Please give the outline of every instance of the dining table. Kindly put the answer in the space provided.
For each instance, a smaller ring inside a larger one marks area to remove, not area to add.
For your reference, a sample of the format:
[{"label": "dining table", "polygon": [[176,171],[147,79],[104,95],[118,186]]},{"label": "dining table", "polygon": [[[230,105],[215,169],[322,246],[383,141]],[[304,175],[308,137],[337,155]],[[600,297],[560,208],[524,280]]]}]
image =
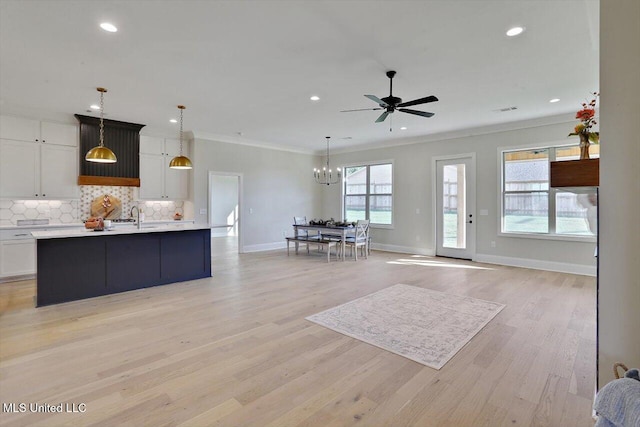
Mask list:
[{"label": "dining table", "polygon": [[[323,239],[326,236],[339,238],[340,240],[342,257],[342,262],[346,259],[345,255],[346,251],[346,239],[349,234],[355,234],[355,228],[353,225],[345,226],[330,225],[308,224],[301,225],[293,224],[295,238],[298,239],[300,236],[300,231],[316,231]],[[296,243],[296,254],[298,250],[298,246]]]}]

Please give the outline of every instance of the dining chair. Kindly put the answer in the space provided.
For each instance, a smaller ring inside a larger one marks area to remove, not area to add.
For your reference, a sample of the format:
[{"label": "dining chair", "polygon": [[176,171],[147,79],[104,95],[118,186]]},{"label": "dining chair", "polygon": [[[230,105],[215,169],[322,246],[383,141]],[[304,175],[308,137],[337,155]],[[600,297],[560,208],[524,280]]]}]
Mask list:
[{"label": "dining chair", "polygon": [[[296,248],[297,250],[297,245],[301,244],[305,244],[307,247],[307,252],[309,252],[309,245],[315,243],[315,241],[321,239],[321,235],[319,233],[315,234],[310,234],[308,230],[298,230],[296,242]],[[306,216],[302,216],[300,217],[294,216],[294,225],[306,225],[308,224]],[[318,250],[320,249],[320,245],[318,245]]]},{"label": "dining chair", "polygon": [[355,235],[347,237],[345,241],[346,247],[350,245],[352,256],[355,248],[355,254],[354,258],[356,262],[358,258],[358,248],[360,248],[365,258],[368,258],[369,250],[369,230],[370,220],[358,220],[356,226]]}]

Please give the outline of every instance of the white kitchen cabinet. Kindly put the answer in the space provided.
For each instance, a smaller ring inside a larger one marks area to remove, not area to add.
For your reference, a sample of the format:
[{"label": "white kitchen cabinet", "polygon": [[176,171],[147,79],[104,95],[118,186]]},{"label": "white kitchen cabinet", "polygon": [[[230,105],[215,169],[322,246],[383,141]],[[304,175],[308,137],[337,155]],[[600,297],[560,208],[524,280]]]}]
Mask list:
[{"label": "white kitchen cabinet", "polygon": [[172,158],[180,154],[180,145],[179,140],[144,136],[140,136],[140,187],[138,191],[138,200],[183,200],[188,199],[188,183],[190,171],[170,169],[169,164]]},{"label": "white kitchen cabinet", "polygon": [[160,154],[146,154],[140,153],[139,160],[140,158],[140,178],[139,199],[152,200],[159,200],[164,199],[164,178],[165,156]]},{"label": "white kitchen cabinet", "polygon": [[10,240],[0,241],[0,277],[5,277],[29,275],[35,274],[36,270],[36,246],[35,239],[31,238],[30,239]]},{"label": "white kitchen cabinet", "polygon": [[0,230],[0,278],[15,276],[32,275],[36,272],[36,245],[35,240],[31,235],[32,229],[14,228],[16,229],[4,229]]},{"label": "white kitchen cabinet", "polygon": [[0,198],[29,199],[39,197],[39,164],[40,144],[20,141],[8,140],[0,139]]},{"label": "white kitchen cabinet", "polygon": [[78,167],[78,147],[42,143],[0,139],[0,198],[9,199],[71,199],[79,197],[79,189],[77,185]]},{"label": "white kitchen cabinet", "polygon": [[19,117],[2,115],[0,118],[0,139],[6,139],[20,141],[44,143],[77,147],[79,143],[79,139],[78,126],[71,124],[41,121]]},{"label": "white kitchen cabinet", "polygon": [[70,124],[41,121],[19,117],[1,115],[0,120],[0,198],[9,199],[70,199],[79,197],[79,189],[77,185],[78,169],[78,126]]},{"label": "white kitchen cabinet", "polygon": [[46,144],[53,144],[77,147],[79,144],[79,133],[78,126],[67,124],[42,121],[40,124],[42,142]]},{"label": "white kitchen cabinet", "polygon": [[165,149],[164,139],[162,138],[146,136],[140,135],[140,154],[151,154],[164,155]]},{"label": "white kitchen cabinet", "polygon": [[39,142],[40,138],[40,121],[11,116],[4,116],[0,116],[0,138],[5,139],[33,142]]},{"label": "white kitchen cabinet", "polygon": [[48,144],[43,144],[40,148],[40,190],[43,198],[54,199],[70,199],[79,197],[79,188],[77,184],[78,170],[78,148],[67,146]]}]

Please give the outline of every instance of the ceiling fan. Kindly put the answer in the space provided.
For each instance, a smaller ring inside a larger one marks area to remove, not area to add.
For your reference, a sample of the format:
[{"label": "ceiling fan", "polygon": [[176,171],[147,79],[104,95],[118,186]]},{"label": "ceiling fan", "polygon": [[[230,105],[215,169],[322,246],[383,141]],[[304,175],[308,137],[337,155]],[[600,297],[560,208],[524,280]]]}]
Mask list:
[{"label": "ceiling fan", "polygon": [[378,123],[383,122],[387,117],[390,114],[397,110],[402,112],[416,115],[424,117],[432,117],[435,113],[421,111],[405,108],[406,107],[438,101],[438,98],[433,95],[403,103],[401,98],[393,96],[392,91],[393,79],[396,74],[396,71],[387,71],[386,74],[390,81],[390,93],[388,97],[380,98],[373,95],[363,95],[378,104],[379,108],[358,109],[352,110],[343,110],[340,112],[368,111],[373,110],[385,110],[378,118],[375,122]]}]

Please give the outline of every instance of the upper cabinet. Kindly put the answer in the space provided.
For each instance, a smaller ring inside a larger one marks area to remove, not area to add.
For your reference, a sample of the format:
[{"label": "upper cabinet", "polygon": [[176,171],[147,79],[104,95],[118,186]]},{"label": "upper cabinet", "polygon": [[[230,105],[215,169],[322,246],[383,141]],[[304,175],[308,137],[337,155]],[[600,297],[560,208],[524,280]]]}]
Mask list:
[{"label": "upper cabinet", "polygon": [[0,198],[9,199],[73,199],[79,197],[79,188],[76,183],[78,172],[78,130],[76,125],[40,121],[10,116],[0,116]]},{"label": "upper cabinet", "polygon": [[60,123],[41,121],[11,116],[0,116],[0,138],[18,141],[45,143],[77,147],[78,145],[78,126],[71,124]]},{"label": "upper cabinet", "polygon": [[[138,199],[145,200],[188,200],[188,183],[190,174],[190,170],[176,170],[168,168],[172,158],[180,154],[180,140],[145,136],[140,136],[140,187],[138,193]],[[184,153],[188,156],[186,148],[187,144],[183,142]]]}]

